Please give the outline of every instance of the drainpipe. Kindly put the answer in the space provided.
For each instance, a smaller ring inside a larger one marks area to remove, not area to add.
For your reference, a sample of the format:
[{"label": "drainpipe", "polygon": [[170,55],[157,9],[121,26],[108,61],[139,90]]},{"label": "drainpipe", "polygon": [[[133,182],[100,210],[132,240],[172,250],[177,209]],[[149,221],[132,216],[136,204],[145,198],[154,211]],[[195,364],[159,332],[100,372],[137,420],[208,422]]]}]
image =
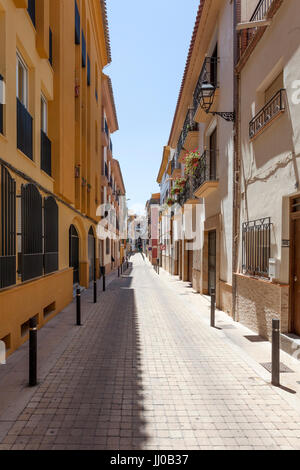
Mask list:
[{"label": "drainpipe", "polygon": [[234,151],[233,174],[233,226],[232,249],[232,312],[234,321],[237,321],[236,303],[237,297],[237,285],[235,273],[238,272],[238,260],[240,224],[240,162],[239,127],[240,114],[239,103],[239,89],[240,83],[239,74],[236,73],[236,67],[239,58],[238,51],[238,41],[236,28],[239,21],[238,15],[240,16],[241,5],[240,0],[233,0],[233,45],[234,59],[233,82],[233,98],[234,102],[233,104],[236,118],[234,126]]}]

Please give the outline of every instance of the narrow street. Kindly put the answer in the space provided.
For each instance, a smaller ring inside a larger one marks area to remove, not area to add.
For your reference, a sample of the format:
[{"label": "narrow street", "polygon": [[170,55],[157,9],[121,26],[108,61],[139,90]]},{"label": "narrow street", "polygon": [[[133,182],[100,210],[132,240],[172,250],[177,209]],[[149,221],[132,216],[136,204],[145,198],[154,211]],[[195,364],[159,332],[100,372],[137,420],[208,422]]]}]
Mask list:
[{"label": "narrow street", "polygon": [[[173,283],[162,282],[147,260],[137,253],[131,260],[130,268],[120,279],[113,277],[105,293],[99,292],[98,303],[93,305],[91,290],[82,295],[83,311],[83,327],[74,327],[75,303],[70,306],[39,332],[39,347],[47,347],[52,358],[37,387],[30,389],[26,386],[27,368],[27,344],[8,359],[7,366],[0,366],[0,395],[4,396],[5,367],[11,367],[10,384],[6,384],[5,393],[12,396],[15,411],[22,394],[27,397],[15,418],[0,407],[0,449],[121,449],[133,450],[156,449],[300,449],[300,415],[276,390],[258,376],[252,368],[219,334],[219,330],[209,328],[203,321],[201,314],[186,304],[184,297]],[[59,342],[54,342],[55,330],[59,336],[60,324],[68,328]],[[16,400],[12,391],[22,384]],[[19,373],[14,375],[14,367]]]}]

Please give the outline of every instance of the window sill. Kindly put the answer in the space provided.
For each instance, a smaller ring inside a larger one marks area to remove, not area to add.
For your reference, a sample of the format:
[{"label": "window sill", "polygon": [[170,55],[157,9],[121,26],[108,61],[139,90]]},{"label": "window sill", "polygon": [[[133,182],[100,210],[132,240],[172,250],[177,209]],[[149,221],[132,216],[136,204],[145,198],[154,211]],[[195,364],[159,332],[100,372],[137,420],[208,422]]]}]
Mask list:
[{"label": "window sill", "polygon": [[18,148],[16,149],[18,154],[22,157],[26,159],[26,161],[30,162],[34,167],[38,167],[37,166],[36,162],[25,154]]}]

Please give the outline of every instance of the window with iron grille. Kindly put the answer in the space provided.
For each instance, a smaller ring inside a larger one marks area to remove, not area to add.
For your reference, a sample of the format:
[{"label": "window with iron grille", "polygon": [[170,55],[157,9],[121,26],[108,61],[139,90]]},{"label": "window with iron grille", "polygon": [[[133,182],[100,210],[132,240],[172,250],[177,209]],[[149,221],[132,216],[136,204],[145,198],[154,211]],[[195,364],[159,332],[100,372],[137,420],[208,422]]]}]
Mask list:
[{"label": "window with iron grille", "polygon": [[23,282],[43,275],[43,236],[42,213],[42,198],[37,188],[34,184],[22,185],[21,192],[21,252],[19,256],[19,271]]},{"label": "window with iron grille", "polygon": [[85,37],[83,31],[82,32],[82,67],[85,68],[86,66],[86,42]]},{"label": "window with iron grille", "polygon": [[58,207],[56,202],[54,198],[50,196],[44,200],[44,270],[45,274],[49,274],[58,270]]},{"label": "window with iron grille", "polygon": [[10,175],[7,169],[2,165],[1,168],[1,203],[0,207],[1,211],[0,254],[0,288],[4,288],[16,284],[16,182]]},{"label": "window with iron grille", "polygon": [[28,0],[28,6],[27,10],[30,17],[34,26],[36,25],[36,14],[35,10],[36,10],[35,0]]},{"label": "window with iron grille", "polygon": [[53,44],[52,31],[50,27],[49,30],[49,62],[52,67],[53,63],[53,46],[52,42]]},{"label": "window with iron grille", "polygon": [[91,84],[91,75],[90,60],[89,55],[87,55],[87,85],[90,86]]},{"label": "window with iron grille", "polygon": [[75,43],[76,45],[80,45],[80,16],[76,0],[75,1]]},{"label": "window with iron grille", "polygon": [[246,222],[242,224],[242,263],[243,273],[263,277],[268,277],[269,265],[269,260],[271,256],[271,217],[263,218],[253,221]]}]

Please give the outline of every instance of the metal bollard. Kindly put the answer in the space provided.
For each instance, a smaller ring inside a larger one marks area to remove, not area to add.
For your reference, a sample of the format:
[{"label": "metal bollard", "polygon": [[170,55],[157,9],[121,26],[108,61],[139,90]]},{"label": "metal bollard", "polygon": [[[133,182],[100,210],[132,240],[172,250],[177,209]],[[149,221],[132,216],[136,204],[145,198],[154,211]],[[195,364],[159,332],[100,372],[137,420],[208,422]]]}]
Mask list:
[{"label": "metal bollard", "polygon": [[36,386],[37,384],[37,322],[36,318],[31,318],[29,321],[29,386]]},{"label": "metal bollard", "polygon": [[120,276],[120,267],[118,267],[118,279]]},{"label": "metal bollard", "polygon": [[276,386],[280,386],[280,320],[276,319],[273,319],[272,322],[272,381],[272,385]]},{"label": "metal bollard", "polygon": [[76,293],[76,322],[77,326],[81,326],[81,297],[80,288],[77,288]]},{"label": "metal bollard", "polygon": [[127,271],[129,268],[129,263],[127,259]]},{"label": "metal bollard", "polygon": [[157,260],[157,270],[158,276],[160,274],[160,270],[159,257]]},{"label": "metal bollard", "polygon": [[211,291],[211,311],[210,326],[214,328],[215,326],[215,308],[216,300],[215,289],[212,288]]},{"label": "metal bollard", "polygon": [[102,266],[101,269],[103,281],[103,292],[106,291],[106,275],[105,266]]},{"label": "metal bollard", "polygon": [[97,303],[97,283],[96,272],[96,268],[94,268],[94,303]]}]

